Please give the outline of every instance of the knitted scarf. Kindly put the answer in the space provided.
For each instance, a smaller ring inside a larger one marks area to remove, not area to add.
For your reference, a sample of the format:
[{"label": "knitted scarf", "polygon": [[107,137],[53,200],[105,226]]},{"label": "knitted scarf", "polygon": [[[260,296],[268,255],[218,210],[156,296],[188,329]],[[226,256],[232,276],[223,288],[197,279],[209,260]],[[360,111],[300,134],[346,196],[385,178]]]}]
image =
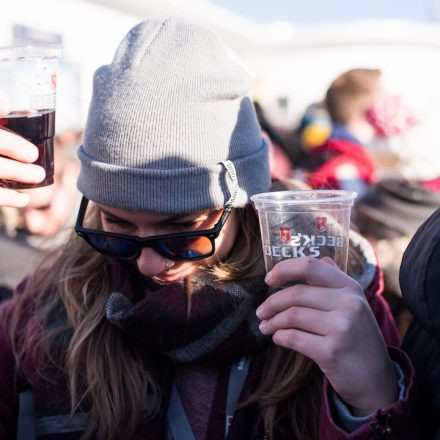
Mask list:
[{"label": "knitted scarf", "polygon": [[[163,391],[162,409],[158,415],[147,421],[142,421],[136,431],[135,440],[143,438],[156,439],[170,438],[165,416],[171,384],[174,379],[182,395],[184,409],[197,439],[223,438],[225,425],[225,410],[229,371],[231,363],[246,354],[253,354],[252,358],[263,356],[270,340],[259,332],[255,310],[267,295],[267,288],[261,275],[244,280],[229,282],[218,282],[206,271],[199,272],[184,283],[162,284],[140,275],[132,266],[115,263],[110,268],[112,290],[109,294],[106,310],[108,320],[121,328],[140,353],[146,368],[150,369]],[[35,414],[37,437],[43,439],[79,438],[86,428],[87,414],[87,404],[71,419],[68,413],[69,409],[64,375],[60,374],[53,383],[37,382],[30,384],[36,396],[41,400]],[[252,417],[247,413],[236,418],[232,426],[232,431],[243,429],[249,430],[248,423],[256,425],[257,412],[252,412]],[[61,351],[68,341],[68,334],[57,346]],[[199,396],[187,391],[199,390]],[[229,438],[241,438],[241,434],[234,435]],[[145,410],[148,406],[148,399],[146,395]]]},{"label": "knitted scarf", "polygon": [[268,338],[263,336],[258,329],[259,321],[255,313],[256,309],[267,296],[267,287],[263,280],[263,275],[240,281],[219,282],[208,271],[201,271],[183,283],[161,284],[138,274],[112,270],[113,284],[114,288],[109,297],[106,309],[107,319],[124,330],[139,344],[162,354],[176,363],[189,363],[194,362],[207,364],[230,363],[233,359],[257,351],[267,343]]}]

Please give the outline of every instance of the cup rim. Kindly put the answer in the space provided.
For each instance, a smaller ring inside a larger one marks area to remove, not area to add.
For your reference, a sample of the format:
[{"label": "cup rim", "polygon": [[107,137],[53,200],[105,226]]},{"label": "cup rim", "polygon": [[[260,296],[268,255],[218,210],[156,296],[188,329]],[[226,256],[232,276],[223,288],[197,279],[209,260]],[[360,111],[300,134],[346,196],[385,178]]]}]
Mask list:
[{"label": "cup rim", "polygon": [[[275,203],[278,205],[298,205],[322,203],[322,204],[340,202],[348,202],[352,204],[358,194],[354,191],[344,190],[334,190],[331,189],[327,190],[296,190],[278,191],[255,194],[250,197],[251,201],[255,204],[266,203]],[[305,193],[309,194],[314,193],[317,197],[315,198],[284,199],[290,195],[295,196],[304,195]],[[331,197],[323,197],[325,194],[331,194]]]},{"label": "cup rim", "polygon": [[0,61],[15,60],[19,59],[42,58],[52,58],[57,57],[58,59],[61,55],[62,50],[62,46],[58,44],[47,44],[45,45],[27,45],[5,46],[0,46]]}]

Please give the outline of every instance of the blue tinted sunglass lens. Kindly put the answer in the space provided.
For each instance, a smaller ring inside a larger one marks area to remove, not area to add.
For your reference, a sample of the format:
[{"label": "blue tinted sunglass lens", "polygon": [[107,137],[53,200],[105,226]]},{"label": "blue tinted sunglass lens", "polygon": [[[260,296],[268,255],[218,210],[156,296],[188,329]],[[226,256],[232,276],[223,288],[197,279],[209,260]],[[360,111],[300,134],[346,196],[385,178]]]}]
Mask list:
[{"label": "blue tinted sunglass lens", "polygon": [[137,247],[135,243],[129,240],[113,237],[102,236],[100,235],[89,234],[88,238],[91,244],[100,252],[107,255],[112,256],[125,258],[132,257],[136,256],[138,251]]},{"label": "blue tinted sunglass lens", "polygon": [[186,259],[188,260],[201,258],[210,255],[213,251],[213,246],[211,240],[203,235],[198,237],[187,237],[164,239],[156,244],[157,248],[164,254],[172,258]]}]

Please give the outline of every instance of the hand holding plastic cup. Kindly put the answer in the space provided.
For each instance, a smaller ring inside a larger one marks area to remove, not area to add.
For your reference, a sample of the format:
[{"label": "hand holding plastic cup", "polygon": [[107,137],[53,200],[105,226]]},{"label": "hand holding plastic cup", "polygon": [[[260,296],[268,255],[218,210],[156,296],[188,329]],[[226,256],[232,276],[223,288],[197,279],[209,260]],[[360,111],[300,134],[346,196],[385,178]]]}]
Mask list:
[{"label": "hand holding plastic cup", "polygon": [[341,270],[346,272],[347,266],[351,207],[357,194],[355,192],[338,190],[303,190],[301,191],[285,191],[257,194],[251,197],[259,215],[260,227],[266,271],[269,272],[280,261],[291,258],[306,257],[321,258],[325,256],[332,258]]},{"label": "hand holding plastic cup", "polygon": [[0,129],[8,130],[20,135],[37,146],[39,153],[38,158],[34,163],[43,167],[46,172],[46,177],[42,182],[34,184],[19,182],[12,180],[0,180],[0,187],[14,189],[33,188],[53,184],[54,166],[53,137],[55,133],[55,114],[56,84],[58,61],[61,51],[60,46],[26,46],[24,47],[14,47],[0,48],[0,109],[8,109],[5,114],[0,114]]}]

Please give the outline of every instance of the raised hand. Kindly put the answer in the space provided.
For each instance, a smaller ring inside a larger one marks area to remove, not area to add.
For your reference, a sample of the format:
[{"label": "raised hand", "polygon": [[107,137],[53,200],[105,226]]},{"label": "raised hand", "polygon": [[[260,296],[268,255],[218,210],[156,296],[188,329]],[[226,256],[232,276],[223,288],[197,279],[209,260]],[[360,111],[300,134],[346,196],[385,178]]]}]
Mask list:
[{"label": "raised hand", "polygon": [[271,335],[275,344],[297,351],[314,360],[328,379],[337,393],[351,408],[355,415],[366,415],[388,406],[397,399],[397,384],[396,375],[379,328],[362,290],[358,283],[340,270],[330,258],[317,259],[305,257],[285,260],[277,264],[265,279],[268,286],[281,286],[293,282],[300,283],[281,290],[268,297],[256,312],[261,321],[260,329],[263,334]]},{"label": "raised hand", "polygon": [[45,177],[45,171],[42,167],[32,164],[38,157],[38,151],[37,147],[23,138],[11,132],[0,127],[0,205],[4,205],[14,207],[22,207],[28,204],[30,199],[29,195],[16,190],[10,189],[4,187],[3,180],[9,180],[26,183],[40,183]]}]

